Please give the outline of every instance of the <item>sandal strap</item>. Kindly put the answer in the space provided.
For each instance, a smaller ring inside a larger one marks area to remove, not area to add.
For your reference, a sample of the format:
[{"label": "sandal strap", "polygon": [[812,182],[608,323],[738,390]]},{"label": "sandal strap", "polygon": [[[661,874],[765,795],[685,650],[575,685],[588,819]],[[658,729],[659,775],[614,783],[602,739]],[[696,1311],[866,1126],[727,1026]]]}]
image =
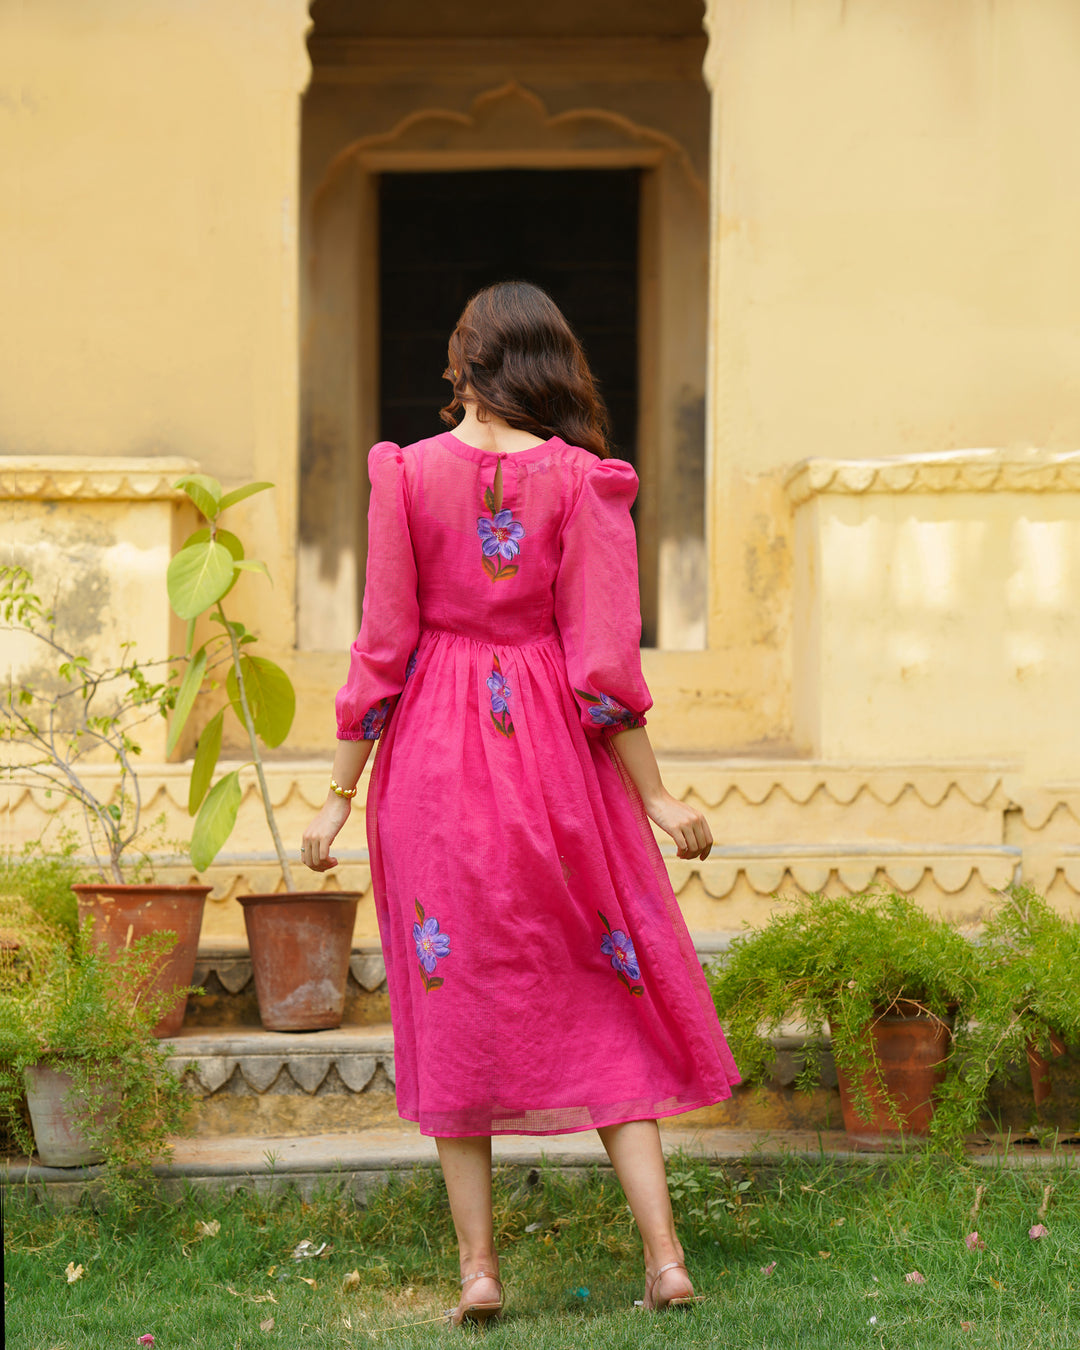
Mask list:
[{"label": "sandal strap", "polygon": [[501,1283],[496,1275],[483,1269],[463,1277],[460,1282],[462,1288],[471,1281],[483,1278],[491,1279],[502,1288]]},{"label": "sandal strap", "polygon": [[673,1269],[686,1269],[685,1263],[681,1261],[672,1261],[659,1268],[651,1277],[653,1282],[665,1273]]}]

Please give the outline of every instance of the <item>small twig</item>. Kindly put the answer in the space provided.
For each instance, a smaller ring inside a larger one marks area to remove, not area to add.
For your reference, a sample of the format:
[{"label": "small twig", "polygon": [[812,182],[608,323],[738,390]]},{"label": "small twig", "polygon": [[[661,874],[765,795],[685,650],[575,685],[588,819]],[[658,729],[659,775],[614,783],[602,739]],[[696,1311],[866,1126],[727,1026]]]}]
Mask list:
[{"label": "small twig", "polygon": [[1049,1183],[1044,1186],[1042,1202],[1037,1212],[1037,1218],[1041,1221],[1047,1217],[1050,1202],[1054,1189],[1054,1185]]},{"label": "small twig", "polygon": [[981,1204],[986,1188],[985,1184],[979,1184],[976,1189],[974,1202],[970,1210],[969,1216],[971,1221],[975,1220],[979,1212]]}]

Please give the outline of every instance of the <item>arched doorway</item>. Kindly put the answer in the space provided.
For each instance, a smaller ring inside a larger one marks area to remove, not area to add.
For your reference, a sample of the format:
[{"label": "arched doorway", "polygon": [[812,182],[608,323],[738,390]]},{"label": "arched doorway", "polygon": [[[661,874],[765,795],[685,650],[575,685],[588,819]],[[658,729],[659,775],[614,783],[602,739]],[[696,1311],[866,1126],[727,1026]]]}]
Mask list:
[{"label": "arched doorway", "polygon": [[[333,30],[344,12],[339,0],[314,4],[313,82],[305,101],[303,146],[301,471],[298,576],[298,645],[309,650],[341,650],[354,637],[362,599],[367,503],[366,450],[374,440],[434,433],[446,386],[440,382],[445,340],[463,299],[487,279],[523,273],[552,289],[581,333],[611,401],[618,451],[635,463],[642,481],[636,512],[645,645],[684,650],[705,646],[704,460],[708,98],[701,79],[701,0],[679,0],[673,21],[697,24],[693,34],[635,32],[615,43],[590,33],[589,4],[561,15],[569,36],[470,39],[360,36]],[[467,255],[451,221],[453,201],[505,195],[509,186],[527,210],[549,202],[545,226],[487,230],[484,250]],[[592,5],[604,23],[656,24],[653,7]],[[527,84],[514,78],[481,89],[462,106],[462,90],[507,70],[535,76]],[[473,66],[448,72],[443,58],[467,52]],[[575,196],[587,204],[580,222],[566,206]],[[558,111],[535,91],[544,79],[564,87],[545,89]],[[653,122],[638,120],[648,104]]]}]

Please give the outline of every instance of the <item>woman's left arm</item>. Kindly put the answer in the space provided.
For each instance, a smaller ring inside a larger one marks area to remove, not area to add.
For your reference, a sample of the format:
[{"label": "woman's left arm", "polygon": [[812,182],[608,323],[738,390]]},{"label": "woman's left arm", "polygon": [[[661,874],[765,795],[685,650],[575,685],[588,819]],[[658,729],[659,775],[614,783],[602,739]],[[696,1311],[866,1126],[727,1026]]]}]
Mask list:
[{"label": "woman's left arm", "polygon": [[674,797],[664,786],[647,731],[643,726],[613,733],[610,738],[611,744],[638,791],[647,816],[675,841],[679,858],[707,858],[713,844],[710,826],[703,813]]}]

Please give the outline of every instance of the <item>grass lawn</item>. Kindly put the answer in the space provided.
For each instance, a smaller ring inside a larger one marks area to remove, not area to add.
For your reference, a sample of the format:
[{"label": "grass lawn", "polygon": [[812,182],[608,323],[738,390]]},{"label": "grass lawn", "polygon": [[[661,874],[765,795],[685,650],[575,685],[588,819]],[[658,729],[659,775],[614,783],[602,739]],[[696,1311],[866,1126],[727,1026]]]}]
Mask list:
[{"label": "grass lawn", "polygon": [[[331,1189],[308,1204],[289,1194],[266,1200],[248,1189],[226,1198],[193,1194],[175,1206],[150,1202],[139,1212],[53,1210],[10,1191],[4,1211],[6,1346],[11,1350],[113,1350],[151,1333],[157,1350],[438,1345],[464,1335],[492,1347],[589,1348],[683,1347],[930,1350],[939,1347],[1080,1347],[1080,1169],[980,1168],[919,1155],[891,1165],[773,1164],[715,1171],[682,1156],[672,1160],[670,1175],[692,1276],[709,1301],[690,1311],[648,1317],[631,1306],[642,1295],[638,1244],[620,1190],[607,1173],[572,1182],[551,1172],[506,1171],[496,1178],[497,1222],[509,1303],[506,1318],[486,1331],[449,1332],[437,1317],[456,1300],[456,1258],[441,1179],[426,1169],[394,1181],[363,1208]],[[293,1250],[303,1240],[329,1248],[316,1259],[293,1260]],[[1049,1234],[1032,1240],[1028,1229],[1041,1221]],[[64,1274],[69,1263],[84,1270],[73,1283]]]}]

